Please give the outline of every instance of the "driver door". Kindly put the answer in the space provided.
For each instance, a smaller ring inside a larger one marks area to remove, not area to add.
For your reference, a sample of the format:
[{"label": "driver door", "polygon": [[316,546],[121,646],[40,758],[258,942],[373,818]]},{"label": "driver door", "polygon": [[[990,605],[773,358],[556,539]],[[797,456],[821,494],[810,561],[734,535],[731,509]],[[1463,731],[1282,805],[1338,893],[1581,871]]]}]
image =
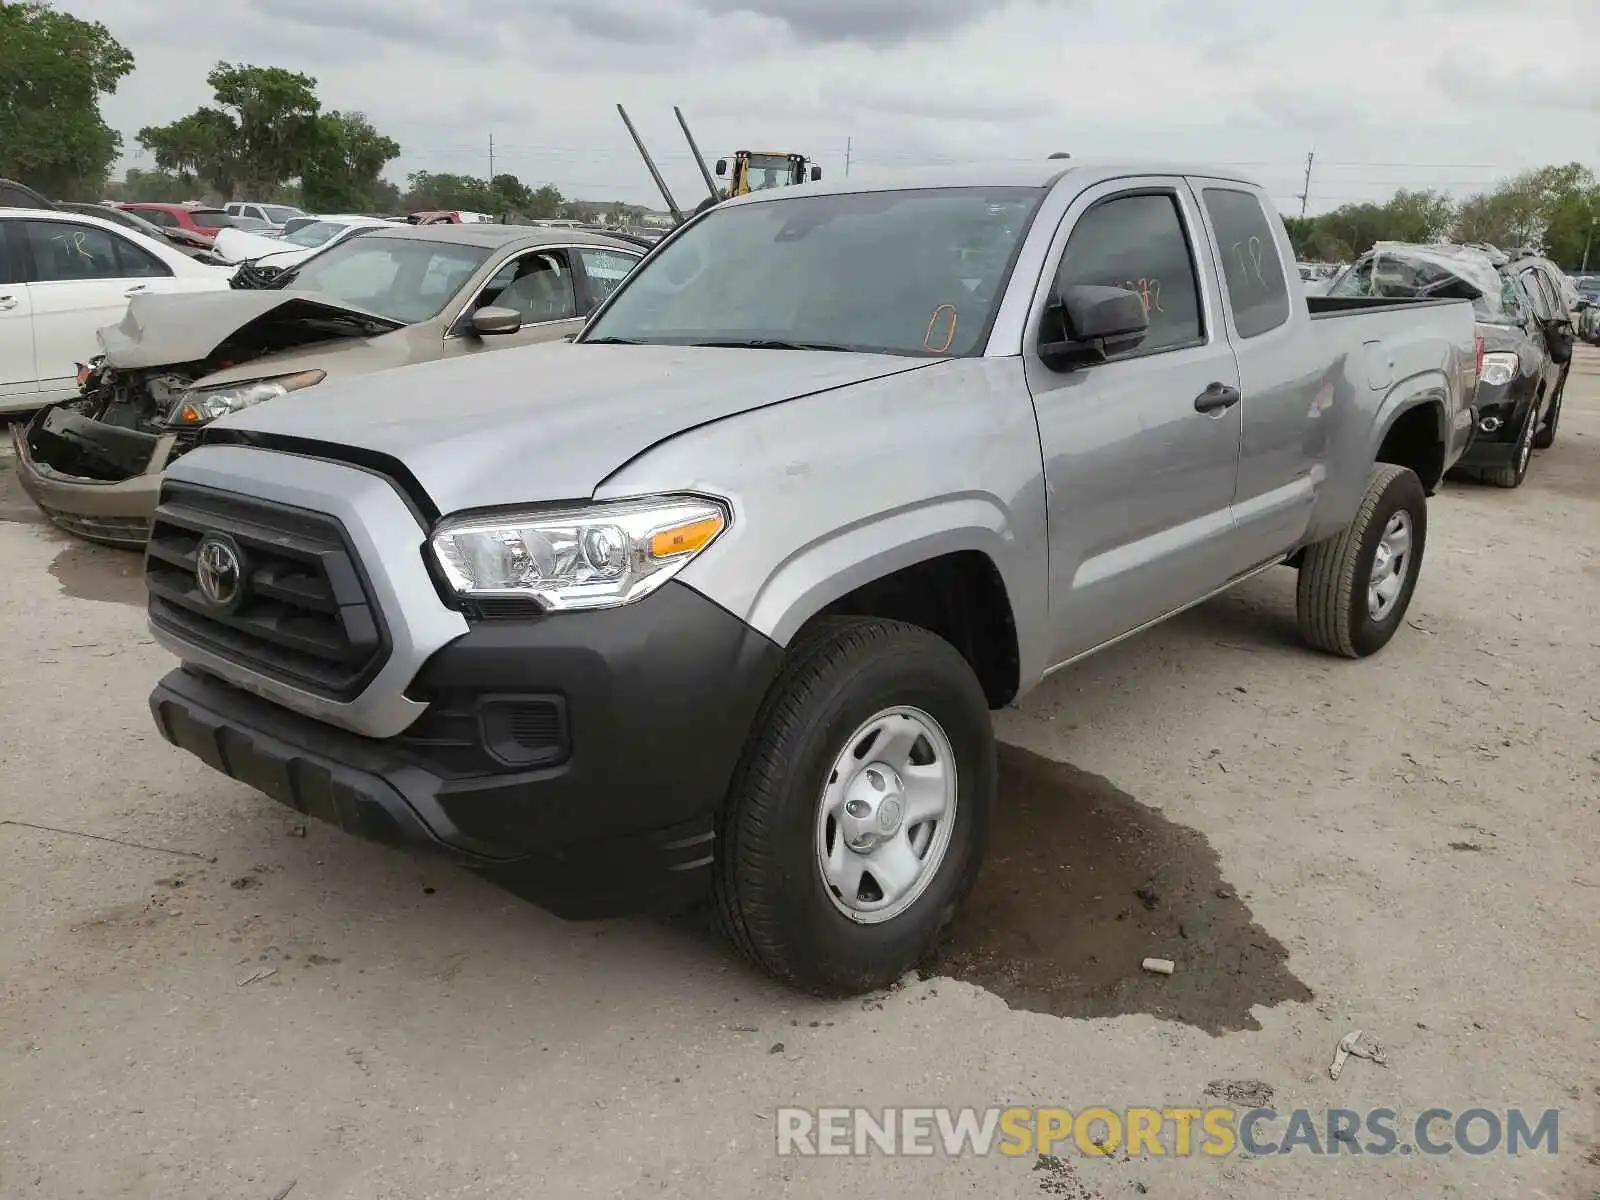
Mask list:
[{"label": "driver door", "polygon": [[[537,248],[514,255],[499,266],[463,308],[447,332],[444,351],[446,357],[558,340],[579,331],[585,322],[580,310],[577,279],[568,249]],[[511,308],[519,313],[523,324],[513,333],[479,334],[472,328],[472,315],[482,307]]]}]

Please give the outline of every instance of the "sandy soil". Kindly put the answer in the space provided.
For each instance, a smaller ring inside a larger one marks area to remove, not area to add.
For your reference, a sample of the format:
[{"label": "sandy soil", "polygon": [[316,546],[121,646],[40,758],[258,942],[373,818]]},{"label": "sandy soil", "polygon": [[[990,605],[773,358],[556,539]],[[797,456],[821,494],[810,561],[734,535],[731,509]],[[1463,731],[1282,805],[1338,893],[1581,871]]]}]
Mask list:
[{"label": "sandy soil", "polygon": [[[165,746],[151,727],[144,696],[168,661],[142,629],[137,559],[76,543],[39,522],[0,458],[0,864],[0,1197],[183,1197],[336,1198],[936,1195],[1126,1197],[1435,1196],[1595,1200],[1600,1174],[1600,353],[1581,351],[1558,440],[1517,492],[1454,484],[1433,501],[1427,563],[1406,630],[1377,660],[1347,664],[1302,651],[1293,634],[1293,575],[1277,571],[1057,678],[996,721],[1008,745],[994,859],[929,974],[885,996],[835,1005],[797,998],[750,974],[694,921],[563,924],[450,867],[354,841],[284,810]],[[799,1159],[776,1156],[773,1111],[782,1104],[1202,1105],[1209,1084],[1227,1095],[1271,1096],[1277,1109],[1561,1108],[1561,1152],[1549,1155],[1175,1158]],[[1384,1041],[1388,1066],[1354,1059],[1336,1083],[1326,1070],[1339,1036],[1358,1026]],[[1170,978],[1140,972],[1147,954],[1175,960]]]}]

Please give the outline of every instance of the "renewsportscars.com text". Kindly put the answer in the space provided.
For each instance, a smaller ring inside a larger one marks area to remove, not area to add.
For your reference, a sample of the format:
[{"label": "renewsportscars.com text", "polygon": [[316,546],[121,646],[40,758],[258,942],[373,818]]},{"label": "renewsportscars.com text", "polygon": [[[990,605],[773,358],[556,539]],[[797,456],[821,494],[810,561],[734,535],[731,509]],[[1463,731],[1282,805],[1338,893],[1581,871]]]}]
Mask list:
[{"label": "renewsportscars.com text", "polygon": [[1074,1112],[1064,1108],[779,1108],[776,1123],[777,1153],[788,1156],[931,1156],[1044,1155],[1075,1148],[1085,1155],[1107,1155],[1123,1149],[1130,1156],[1314,1155],[1468,1155],[1556,1153],[1559,1147],[1559,1111],[1428,1108],[1406,1119],[1393,1109],[1256,1109],[1094,1106]]}]

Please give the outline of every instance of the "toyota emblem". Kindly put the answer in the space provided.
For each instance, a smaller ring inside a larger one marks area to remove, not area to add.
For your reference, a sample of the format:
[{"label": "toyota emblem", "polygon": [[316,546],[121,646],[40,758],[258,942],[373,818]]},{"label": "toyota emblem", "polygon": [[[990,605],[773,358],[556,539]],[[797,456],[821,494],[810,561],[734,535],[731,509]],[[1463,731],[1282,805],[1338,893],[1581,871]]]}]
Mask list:
[{"label": "toyota emblem", "polygon": [[245,574],[242,554],[231,539],[211,532],[201,539],[196,552],[196,581],[203,598],[215,607],[231,610],[237,606],[243,598],[245,586]]}]

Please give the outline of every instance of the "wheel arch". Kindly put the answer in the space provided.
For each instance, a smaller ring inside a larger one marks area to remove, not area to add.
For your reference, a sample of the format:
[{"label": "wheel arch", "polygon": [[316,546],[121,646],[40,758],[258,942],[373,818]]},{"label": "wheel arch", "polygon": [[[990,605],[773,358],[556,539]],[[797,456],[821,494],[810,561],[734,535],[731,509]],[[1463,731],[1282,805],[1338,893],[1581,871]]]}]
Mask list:
[{"label": "wheel arch", "polygon": [[1011,557],[1011,543],[1003,532],[1003,515],[980,496],[965,496],[893,514],[834,533],[786,559],[759,589],[749,621],[780,645],[788,646],[816,619],[842,615],[876,616],[921,626],[950,641],[972,666],[992,707],[1001,707],[1017,695],[1022,677],[1014,598],[1019,582],[1008,578],[1003,566]]},{"label": "wheel arch", "polygon": [[1375,423],[1376,437],[1371,461],[1406,467],[1416,474],[1429,494],[1437,490],[1444,476],[1450,438],[1449,389],[1445,376],[1438,372],[1429,372],[1404,381],[1389,393]]}]

